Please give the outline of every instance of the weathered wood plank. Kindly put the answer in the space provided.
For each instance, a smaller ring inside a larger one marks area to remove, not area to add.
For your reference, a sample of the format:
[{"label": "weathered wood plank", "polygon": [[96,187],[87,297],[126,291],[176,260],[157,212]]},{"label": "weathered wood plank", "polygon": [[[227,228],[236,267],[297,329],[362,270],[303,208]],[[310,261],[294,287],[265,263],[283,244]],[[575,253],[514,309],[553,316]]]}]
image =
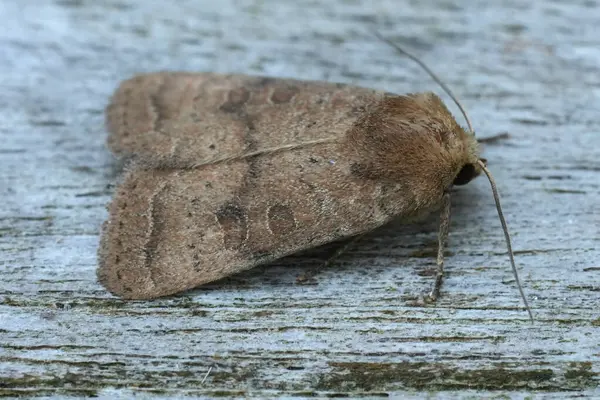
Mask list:
[{"label": "weathered wood plank", "polygon": [[[542,395],[546,398],[600,397],[600,278],[600,124],[597,111],[600,106],[600,42],[595,32],[600,9],[596,1],[552,2],[416,2],[290,1],[148,2],[140,1],[42,1],[1,2],[0,61],[0,395],[73,395],[173,397],[182,395],[247,397],[310,396],[390,396],[447,398]],[[481,137],[507,131],[510,138],[485,146],[485,155],[499,185],[523,283],[538,323],[531,327],[515,288],[488,184],[483,178],[457,191],[453,199],[453,215],[443,296],[435,307],[420,306],[416,298],[431,287],[436,241],[436,218],[417,226],[389,226],[365,238],[318,278],[317,286],[295,285],[295,277],[324,259],[332,249],[320,249],[176,297],[146,302],[125,302],[108,295],[95,279],[98,234],[119,168],[105,147],[104,106],[119,81],[139,72],[173,69],[252,73],[347,82],[401,92],[431,89],[442,93],[415,65],[366,33],[371,22],[392,38],[416,52],[438,72],[463,100]]]}]

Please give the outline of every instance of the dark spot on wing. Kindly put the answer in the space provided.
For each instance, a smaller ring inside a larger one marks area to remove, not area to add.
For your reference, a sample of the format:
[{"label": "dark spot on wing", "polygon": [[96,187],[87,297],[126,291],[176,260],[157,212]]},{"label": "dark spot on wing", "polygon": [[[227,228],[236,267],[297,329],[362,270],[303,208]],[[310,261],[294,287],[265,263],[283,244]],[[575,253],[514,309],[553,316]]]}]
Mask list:
[{"label": "dark spot on wing", "polygon": [[268,220],[268,226],[271,231],[275,236],[284,235],[291,233],[296,227],[296,223],[292,209],[289,206],[281,204],[276,204],[268,208],[267,212]]},{"label": "dark spot on wing", "polygon": [[244,209],[240,205],[233,203],[226,203],[215,213],[224,235],[224,245],[227,250],[236,250],[240,248],[246,240],[248,233],[247,215]]},{"label": "dark spot on wing", "polygon": [[235,113],[241,111],[243,106],[247,102],[250,97],[250,93],[245,87],[241,87],[231,90],[228,94],[227,101],[221,105],[220,110],[229,113]]}]

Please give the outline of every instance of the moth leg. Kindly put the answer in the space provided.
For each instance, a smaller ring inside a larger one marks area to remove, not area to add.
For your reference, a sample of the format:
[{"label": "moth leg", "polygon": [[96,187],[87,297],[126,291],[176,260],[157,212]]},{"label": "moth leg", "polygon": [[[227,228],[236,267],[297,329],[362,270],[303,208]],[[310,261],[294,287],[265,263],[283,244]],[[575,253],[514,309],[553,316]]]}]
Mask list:
[{"label": "moth leg", "polygon": [[442,204],[438,237],[437,269],[435,281],[434,285],[428,297],[431,302],[435,302],[439,296],[441,287],[443,281],[444,265],[444,251],[448,236],[450,221],[450,192],[445,192],[442,199]]},{"label": "moth leg", "polygon": [[324,269],[328,267],[338,258],[345,252],[361,238],[365,235],[364,233],[356,236],[347,241],[346,243],[338,248],[331,257],[330,257],[322,264],[316,267],[312,268],[301,274],[295,279],[298,284],[304,284],[313,283],[314,278],[317,273]]}]

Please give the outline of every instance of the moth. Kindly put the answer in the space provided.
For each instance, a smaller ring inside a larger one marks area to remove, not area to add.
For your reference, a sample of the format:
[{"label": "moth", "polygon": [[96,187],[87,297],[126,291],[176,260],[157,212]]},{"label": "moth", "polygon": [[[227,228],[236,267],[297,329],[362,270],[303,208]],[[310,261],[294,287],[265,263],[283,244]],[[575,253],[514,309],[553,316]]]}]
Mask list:
[{"label": "moth", "polygon": [[441,210],[436,282],[430,297],[437,298],[443,275],[443,250],[448,233],[451,187],[469,183],[483,172],[488,173],[473,131],[461,128],[441,99],[432,92],[397,94],[345,84],[206,72],[157,72],[138,75],[122,82],[113,95],[106,110],[109,148],[118,156],[132,160],[114,194],[100,240],[98,279],[111,293],[126,299],[149,299],[175,294],[318,245],[367,233],[395,219],[414,221]]}]

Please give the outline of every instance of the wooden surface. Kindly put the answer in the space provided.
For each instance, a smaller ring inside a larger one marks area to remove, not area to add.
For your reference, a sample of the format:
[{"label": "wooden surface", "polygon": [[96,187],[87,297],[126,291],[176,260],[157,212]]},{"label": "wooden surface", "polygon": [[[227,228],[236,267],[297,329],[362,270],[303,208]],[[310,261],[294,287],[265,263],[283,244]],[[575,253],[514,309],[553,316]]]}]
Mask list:
[{"label": "wooden surface", "polygon": [[[0,1],[0,248],[0,395],[139,397],[361,397],[447,398],[482,397],[599,398],[600,368],[600,41],[597,33],[600,5],[597,1],[457,1],[237,1],[233,0],[161,2],[144,1],[6,0]],[[517,256],[517,265],[537,323],[530,325],[515,287],[488,183],[481,177],[455,194],[445,284],[437,306],[420,306],[417,297],[431,288],[436,241],[436,218],[416,226],[391,225],[365,238],[310,285],[295,285],[295,277],[325,259],[333,248],[311,252],[185,294],[155,301],[125,302],[109,295],[97,282],[95,273],[98,233],[120,168],[105,147],[104,106],[117,83],[135,73],[165,69],[237,72],[345,82],[395,91],[440,90],[416,65],[367,33],[370,24],[423,58],[463,100],[480,137],[509,132],[509,138],[486,146],[484,153],[497,180]]]}]

